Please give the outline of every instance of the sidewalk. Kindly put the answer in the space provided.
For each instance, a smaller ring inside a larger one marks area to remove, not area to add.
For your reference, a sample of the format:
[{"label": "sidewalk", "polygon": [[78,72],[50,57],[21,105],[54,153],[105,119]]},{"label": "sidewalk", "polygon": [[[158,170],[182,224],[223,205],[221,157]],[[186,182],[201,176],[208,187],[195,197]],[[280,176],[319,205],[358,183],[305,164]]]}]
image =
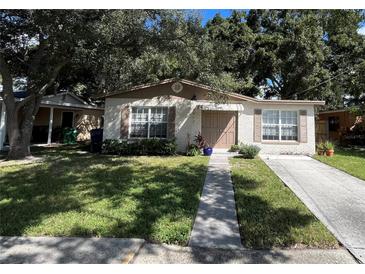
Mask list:
[{"label": "sidewalk", "polygon": [[162,245],[150,244],[145,244],[130,262],[136,264],[200,264],[206,263],[223,264],[221,263],[230,264],[355,264],[356,262],[347,250],[343,249],[324,250],[318,249],[286,249],[260,250],[216,249],[208,248],[186,247]]},{"label": "sidewalk", "polygon": [[18,263],[26,263],[39,264],[43,263],[52,264],[57,264],[74,263],[81,264],[85,263],[92,264],[117,263],[127,263],[132,259],[135,254],[141,247],[145,240],[140,239],[102,238],[56,237],[0,237],[0,264]]},{"label": "sidewalk", "polygon": [[291,249],[255,250],[231,249],[221,249],[194,247],[186,247],[166,245],[150,244],[140,239],[102,238],[80,238],[76,237],[72,238],[54,237],[0,237],[0,264],[9,263],[52,264],[59,263],[59,264],[74,263],[81,264],[85,263],[94,264],[105,264],[110,263],[125,264],[129,263],[140,264],[155,264],[159,263],[174,264],[211,263],[240,263],[260,264],[283,263],[289,264],[298,263],[344,263],[357,263],[347,250],[343,249],[324,250],[316,249],[305,249],[301,250]]}]

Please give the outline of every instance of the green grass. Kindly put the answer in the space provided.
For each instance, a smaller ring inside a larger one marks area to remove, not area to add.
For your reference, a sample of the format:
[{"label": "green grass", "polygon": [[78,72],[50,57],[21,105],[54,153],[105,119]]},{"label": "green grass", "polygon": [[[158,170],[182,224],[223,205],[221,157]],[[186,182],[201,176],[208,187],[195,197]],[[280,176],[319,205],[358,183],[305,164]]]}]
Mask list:
[{"label": "green grass", "polygon": [[278,247],[299,248],[305,247],[320,248],[334,248],[338,247],[338,243],[335,238],[325,227],[286,186],[282,182],[266,165],[262,160],[258,159],[248,160],[237,158],[231,159],[232,169],[232,178],[234,183],[236,204],[240,228],[241,237],[245,246],[251,248],[258,248],[260,249]]},{"label": "green grass", "polygon": [[315,155],[314,158],[322,162],[339,169],[361,179],[365,181],[365,150],[360,150],[353,148],[335,148],[335,153],[333,157]]},{"label": "green grass", "polygon": [[38,156],[43,155],[46,160],[42,163],[4,167],[0,167],[0,235],[5,236],[21,235],[36,236],[44,235],[57,236],[138,237],[154,242],[172,243],[183,245],[187,243],[197,210],[207,167],[208,157],[186,157],[182,156],[164,157],[124,157],[87,154],[79,154],[77,148],[42,149],[33,155]]}]

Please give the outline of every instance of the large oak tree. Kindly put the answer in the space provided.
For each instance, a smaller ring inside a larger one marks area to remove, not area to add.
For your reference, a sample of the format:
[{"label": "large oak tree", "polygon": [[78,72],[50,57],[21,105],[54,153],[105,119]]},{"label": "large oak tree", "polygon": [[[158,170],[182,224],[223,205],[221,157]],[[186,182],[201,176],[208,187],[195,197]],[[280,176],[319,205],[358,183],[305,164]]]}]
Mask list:
[{"label": "large oak tree", "polygon": [[[30,142],[34,118],[39,108],[42,97],[53,88],[60,71],[69,63],[79,48],[90,46],[95,37],[91,37],[94,22],[101,16],[102,12],[96,11],[56,10],[1,10],[0,15],[0,73],[2,77],[3,92],[1,94],[6,106],[7,130],[10,146],[8,158],[13,159],[23,158],[30,154],[29,146]],[[26,97],[20,101],[14,95],[14,82],[20,79],[25,79]]]}]

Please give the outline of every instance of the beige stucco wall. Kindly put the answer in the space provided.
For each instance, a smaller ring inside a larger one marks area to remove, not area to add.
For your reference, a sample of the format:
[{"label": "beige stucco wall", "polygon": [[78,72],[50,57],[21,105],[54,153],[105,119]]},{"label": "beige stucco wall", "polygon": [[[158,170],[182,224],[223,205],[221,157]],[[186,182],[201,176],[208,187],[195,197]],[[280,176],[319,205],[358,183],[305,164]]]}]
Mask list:
[{"label": "beige stucco wall", "polygon": [[106,98],[105,105],[105,118],[103,139],[120,139],[121,115],[121,109],[127,105],[130,106],[163,106],[167,107],[172,106],[176,106],[175,135],[179,151],[185,151],[186,147],[189,142],[192,143],[195,135],[201,130],[201,110],[197,108],[196,102],[182,98],[173,96],[158,96],[151,99],[123,98]]},{"label": "beige stucco wall", "polygon": [[[244,106],[243,111],[238,112],[238,143],[253,144],[258,145],[261,149],[260,154],[315,154],[315,122],[314,109],[313,105],[298,105],[276,104],[261,104],[244,102],[243,105]],[[254,109],[260,109],[297,110],[307,110],[307,133],[308,143],[300,143],[295,141],[267,142],[269,141],[259,143],[253,142],[253,128],[254,124],[253,117]]]},{"label": "beige stucco wall", "polygon": [[[105,107],[104,139],[120,139],[121,113],[121,109],[126,106],[176,106],[176,111],[175,134],[179,151],[185,151],[188,142],[193,142],[194,137],[201,129],[201,109],[229,111],[234,111],[238,113],[237,132],[237,143],[254,144],[261,147],[261,154],[313,154],[315,150],[314,109],[313,105],[303,105],[273,104],[254,103],[245,101],[232,101],[228,104],[216,104],[206,101],[193,101],[183,98],[172,96],[159,96],[149,99],[127,98],[106,98]],[[286,141],[271,143],[267,142],[257,143],[253,142],[253,113],[256,108],[263,109],[296,110],[307,110],[307,121],[308,143],[302,143],[291,141]]]}]

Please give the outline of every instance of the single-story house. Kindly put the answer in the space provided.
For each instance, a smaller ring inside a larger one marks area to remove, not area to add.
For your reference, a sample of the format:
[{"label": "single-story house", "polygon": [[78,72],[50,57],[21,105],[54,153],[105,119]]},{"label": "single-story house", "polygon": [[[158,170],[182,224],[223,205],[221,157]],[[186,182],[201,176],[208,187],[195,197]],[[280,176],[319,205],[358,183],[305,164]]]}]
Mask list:
[{"label": "single-story house", "polygon": [[[96,128],[100,128],[103,123],[104,108],[89,104],[74,94],[66,92],[62,92],[57,94],[44,96],[42,99],[40,107],[34,121],[32,136],[32,143],[42,143],[49,144],[61,141],[61,137],[62,129],[66,127],[75,128],[78,130],[77,140],[80,141],[90,140],[90,130]],[[5,105],[0,96],[0,151],[6,141],[6,118]],[[27,95],[23,92],[15,92],[16,99],[20,100]]]},{"label": "single-story house", "polygon": [[328,140],[335,142],[341,142],[349,135],[354,135],[355,138],[359,133],[357,129],[364,128],[359,126],[355,127],[354,126],[358,118],[356,114],[351,112],[349,109],[340,109],[338,110],[334,110],[319,112],[317,116],[316,127],[316,136],[317,142]]},{"label": "single-story house", "polygon": [[104,132],[103,139],[120,139],[129,140],[141,138],[175,138],[180,152],[185,151],[188,145],[194,142],[194,136],[200,132],[212,147],[222,149],[227,149],[234,144],[253,144],[261,147],[261,153],[268,154],[315,154],[315,106],[324,105],[325,101],[289,100],[264,100],[229,92],[220,91],[198,83],[186,80],[167,79],[158,83],[136,86],[127,90],[115,92],[104,96],[105,100]]}]

